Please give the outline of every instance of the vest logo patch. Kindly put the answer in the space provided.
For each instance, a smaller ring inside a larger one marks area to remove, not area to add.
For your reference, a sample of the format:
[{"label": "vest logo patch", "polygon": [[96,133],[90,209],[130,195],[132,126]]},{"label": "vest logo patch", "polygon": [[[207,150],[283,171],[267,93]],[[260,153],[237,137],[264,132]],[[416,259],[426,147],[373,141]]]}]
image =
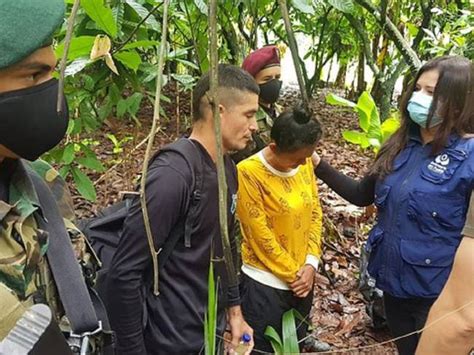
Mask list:
[{"label": "vest logo patch", "polygon": [[446,170],[450,162],[450,160],[447,154],[440,154],[428,165],[428,169],[433,172],[437,174],[443,174]]}]

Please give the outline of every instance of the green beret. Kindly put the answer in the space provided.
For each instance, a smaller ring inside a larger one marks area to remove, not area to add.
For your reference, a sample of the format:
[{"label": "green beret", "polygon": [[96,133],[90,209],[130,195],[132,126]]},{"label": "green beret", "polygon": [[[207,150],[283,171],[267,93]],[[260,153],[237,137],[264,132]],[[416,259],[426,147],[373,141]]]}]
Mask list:
[{"label": "green beret", "polygon": [[55,31],[63,21],[65,10],[65,4],[64,0],[0,0],[0,69],[5,68],[20,61],[28,56],[36,50],[46,45]]}]

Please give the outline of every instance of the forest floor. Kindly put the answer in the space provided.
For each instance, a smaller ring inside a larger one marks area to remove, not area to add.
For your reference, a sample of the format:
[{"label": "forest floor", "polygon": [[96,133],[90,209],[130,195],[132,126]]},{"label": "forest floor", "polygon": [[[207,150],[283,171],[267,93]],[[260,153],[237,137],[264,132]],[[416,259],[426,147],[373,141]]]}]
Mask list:
[{"label": "forest floor", "polygon": [[[323,265],[316,279],[314,303],[311,315],[311,320],[314,327],[314,334],[317,338],[330,344],[334,353],[345,354],[396,354],[394,344],[374,345],[390,339],[387,329],[377,330],[372,328],[370,319],[365,310],[365,304],[358,288],[359,258],[361,245],[366,239],[374,218],[371,209],[358,208],[341,199],[324,184],[319,182],[320,197],[325,218]],[[122,192],[133,191],[140,175],[146,144],[141,144],[150,130],[153,113],[152,107],[145,107],[139,112],[138,119],[139,125],[132,121],[111,119],[91,137],[95,144],[95,152],[108,170],[104,173],[92,173],[88,176],[96,183],[97,201],[92,203],[83,199],[71,185],[74,201],[80,218],[90,216],[107,206],[119,200]],[[327,105],[324,100],[328,89],[321,89],[310,104],[323,127],[324,135],[318,149],[320,156],[342,172],[354,177],[362,176],[370,165],[373,155],[370,151],[362,151],[357,146],[346,143],[342,137],[342,132],[347,129],[358,129],[357,116],[350,111]],[[165,93],[172,101],[163,105],[168,118],[163,123],[155,140],[155,150],[183,134],[190,120],[189,94],[182,93],[178,94],[168,87]],[[297,92],[286,90],[280,103],[286,108],[296,102]],[[105,134],[113,134],[121,144],[114,144]],[[373,346],[365,349],[354,350],[365,346]]]}]

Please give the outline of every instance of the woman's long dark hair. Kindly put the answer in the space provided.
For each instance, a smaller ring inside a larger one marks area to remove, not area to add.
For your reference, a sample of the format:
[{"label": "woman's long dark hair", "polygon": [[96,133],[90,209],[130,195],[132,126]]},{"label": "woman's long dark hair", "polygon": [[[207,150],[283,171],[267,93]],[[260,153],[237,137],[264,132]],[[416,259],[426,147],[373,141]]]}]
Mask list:
[{"label": "woman's long dark hair", "polygon": [[473,64],[466,58],[459,56],[443,56],[431,60],[421,67],[413,81],[403,96],[400,104],[401,120],[401,127],[385,143],[380,150],[369,173],[382,177],[388,175],[392,170],[393,162],[395,158],[405,147],[408,141],[410,127],[414,124],[411,120],[407,108],[408,102],[415,90],[417,81],[423,73],[434,70],[440,74],[433,95],[433,102],[428,115],[427,128],[432,120],[435,111],[443,120],[436,132],[432,145],[432,154],[434,155],[440,152],[445,145],[450,135],[455,133],[461,136],[474,133],[472,119],[465,119],[466,115],[472,117],[472,113],[466,112],[468,94],[472,89],[474,79],[473,70]]}]

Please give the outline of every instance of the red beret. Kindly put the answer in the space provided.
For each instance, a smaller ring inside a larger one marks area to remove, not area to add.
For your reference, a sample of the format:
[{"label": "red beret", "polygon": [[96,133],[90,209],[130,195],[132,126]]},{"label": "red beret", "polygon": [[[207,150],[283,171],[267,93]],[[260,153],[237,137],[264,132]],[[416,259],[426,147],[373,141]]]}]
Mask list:
[{"label": "red beret", "polygon": [[242,68],[248,72],[254,77],[255,77],[257,73],[266,67],[274,65],[280,65],[280,56],[278,48],[275,46],[267,46],[254,51],[255,52],[250,53],[243,61]]}]

